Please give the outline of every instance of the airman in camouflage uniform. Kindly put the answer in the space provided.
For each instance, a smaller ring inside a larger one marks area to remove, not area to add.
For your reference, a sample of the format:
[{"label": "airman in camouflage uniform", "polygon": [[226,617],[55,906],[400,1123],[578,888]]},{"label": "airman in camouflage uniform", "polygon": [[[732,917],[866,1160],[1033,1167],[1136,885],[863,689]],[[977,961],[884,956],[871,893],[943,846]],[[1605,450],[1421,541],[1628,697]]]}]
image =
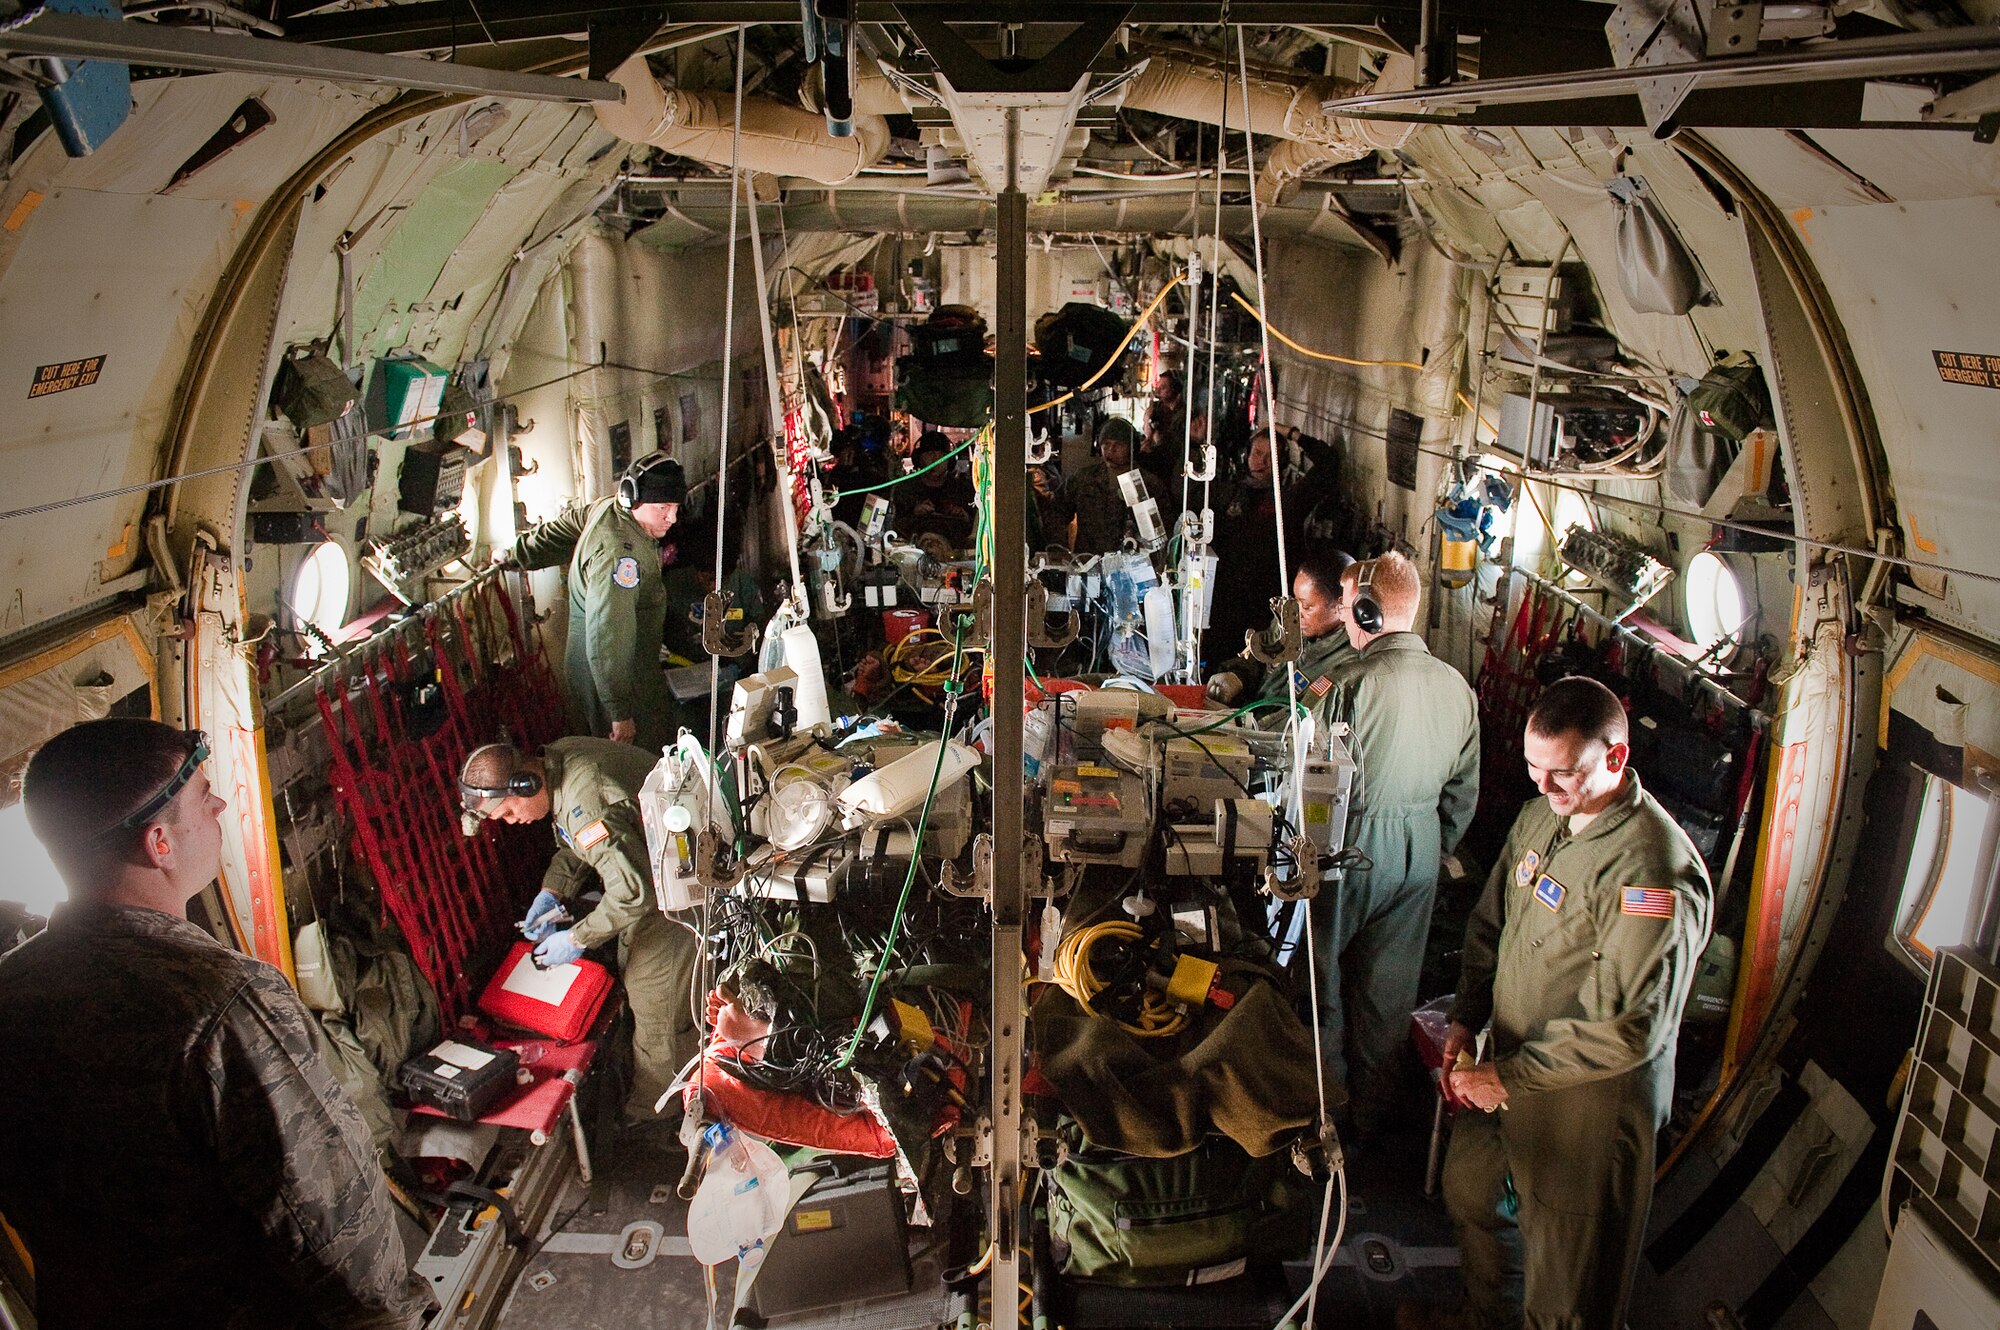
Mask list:
[{"label": "airman in camouflage uniform", "polygon": [[1617,698],[1595,681],[1572,677],[1550,686],[1531,713],[1523,748],[1543,796],[1523,807],[1470,919],[1445,1053],[1449,1067],[1490,1021],[1490,1059],[1450,1073],[1449,1091],[1472,1111],[1457,1115],[1444,1175],[1443,1195],[1458,1231],[1474,1323],[1484,1330],[1522,1326],[1558,1330],[1621,1326],[1648,1222],[1658,1131],[1669,1119],[1679,1021],[1711,926],[1712,897],[1705,867],[1690,839],[1626,767],[1628,726]]},{"label": "airman in camouflage uniform", "polygon": [[[632,745],[591,738],[568,738],[547,744],[539,760],[521,757],[497,744],[471,754],[461,780],[469,809],[478,790],[504,790],[510,771],[533,771],[541,783],[536,793],[493,798],[489,807],[470,810],[515,823],[553,818],[557,850],[522,927],[544,965],[563,964],[615,938],[619,944],[622,976],[634,1022],[635,1080],[626,1106],[629,1119],[653,1118],[654,1106],[698,1048],[700,1035],[690,1007],[690,985],[700,950],[692,933],[660,912],[636,795],[657,759]],[[602,900],[586,915],[566,929],[550,911],[573,901],[593,872],[602,888]]]},{"label": "airman in camouflage uniform", "polygon": [[108,1326],[259,1330],[328,1327],[373,1330],[410,1326],[431,1300],[411,1271],[366,1126],[315,1047],[312,1018],[279,971],[227,948],[182,916],[185,902],[211,881],[219,862],[221,801],[211,794],[186,735],[148,720],[91,721],[51,740],[31,763],[23,787],[31,823],[62,870],[72,895],[43,931],[0,961],[0,1139],[0,1206],[34,1259],[36,1315],[44,1330]]},{"label": "airman in camouflage uniform", "polygon": [[536,525],[517,540],[512,555],[523,568],[536,569],[567,562],[570,601],[565,657],[566,687],[580,730],[634,744],[656,755],[673,739],[677,716],[658,657],[668,607],[657,544],[677,519],[686,486],[679,465],[657,453],[635,462],[620,482],[620,493]]}]

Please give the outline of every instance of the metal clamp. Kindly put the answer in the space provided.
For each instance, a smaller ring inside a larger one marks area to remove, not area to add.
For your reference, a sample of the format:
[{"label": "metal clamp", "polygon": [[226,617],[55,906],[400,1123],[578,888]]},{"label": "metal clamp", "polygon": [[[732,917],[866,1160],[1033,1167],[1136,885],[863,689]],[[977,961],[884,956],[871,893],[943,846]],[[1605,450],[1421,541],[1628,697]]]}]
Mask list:
[{"label": "metal clamp", "polygon": [[1052,631],[1048,625],[1048,589],[1038,578],[1031,576],[1026,583],[1025,604],[1027,642],[1034,647],[1058,649],[1068,646],[1077,639],[1080,631],[1079,616],[1074,609],[1067,610],[1067,626],[1064,630]]},{"label": "metal clamp", "polygon": [[[946,618],[970,619],[970,640],[991,646],[993,636],[993,587],[989,578],[982,578],[973,587],[968,608],[947,607],[940,601],[938,614],[940,630],[944,628]],[[952,634],[962,640],[968,636],[963,624],[955,624]]]},{"label": "metal clamp", "polygon": [[830,618],[845,617],[852,605],[852,595],[840,593],[834,578],[827,576],[822,579],[820,586],[820,603],[823,617]]},{"label": "metal clamp", "polygon": [[703,887],[713,891],[732,889],[743,876],[741,863],[732,863],[726,868],[721,867],[727,843],[715,827],[709,825],[698,832],[695,839],[694,876]]},{"label": "metal clamp", "polygon": [[1197,552],[1213,542],[1213,510],[1209,508],[1185,510],[1177,520],[1178,531],[1185,545],[1195,548]]},{"label": "metal clamp", "polygon": [[965,899],[990,899],[992,852],[992,839],[990,833],[980,833],[974,840],[972,872],[962,877],[950,860],[942,863],[939,886],[946,894]]},{"label": "metal clamp", "polygon": [[[1318,895],[1322,884],[1318,864],[1318,846],[1306,838],[1293,838],[1291,846],[1294,862],[1298,867],[1297,875],[1288,879],[1279,878],[1275,868],[1267,868],[1264,874],[1263,888],[1266,894],[1280,901],[1309,901]],[[1300,840],[1304,842],[1304,856],[1300,855]]]},{"label": "metal clamp", "polygon": [[1038,431],[1034,437],[1028,439],[1025,444],[1025,461],[1028,466],[1039,466],[1048,463],[1053,455],[1053,441],[1046,430]]},{"label": "metal clamp", "polygon": [[741,628],[732,630],[727,625],[727,616],[733,597],[729,591],[718,589],[708,593],[703,601],[702,640],[704,648],[710,655],[732,658],[744,656],[757,648],[760,632],[759,625],[746,622]]},{"label": "metal clamp", "polygon": [[1202,449],[1203,462],[1198,466],[1191,457],[1184,466],[1184,474],[1188,480],[1198,483],[1209,483],[1216,479],[1218,461],[1217,448],[1212,444],[1203,444]]},{"label": "metal clamp", "polygon": [[[1298,601],[1290,596],[1275,597],[1270,602],[1273,618],[1271,626],[1261,632],[1255,629],[1247,630],[1245,636],[1245,654],[1267,667],[1290,663],[1298,658],[1302,645],[1302,633]],[[1262,644],[1264,637],[1275,630],[1280,640],[1275,651],[1266,651]]]}]

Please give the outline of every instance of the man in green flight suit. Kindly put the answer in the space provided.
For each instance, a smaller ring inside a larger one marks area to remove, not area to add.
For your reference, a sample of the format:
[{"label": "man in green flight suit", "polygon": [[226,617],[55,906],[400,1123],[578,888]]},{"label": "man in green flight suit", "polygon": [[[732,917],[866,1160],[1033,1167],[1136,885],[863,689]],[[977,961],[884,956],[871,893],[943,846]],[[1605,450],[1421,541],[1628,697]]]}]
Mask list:
[{"label": "man in green flight suit", "polygon": [[[1346,633],[1341,575],[1355,562],[1349,554],[1329,546],[1316,544],[1307,548],[1297,562],[1291,591],[1299,606],[1302,641],[1299,657],[1290,665],[1300,703],[1309,707],[1324,696],[1337,669],[1358,656]],[[1288,702],[1287,669],[1269,669],[1246,653],[1225,661],[1207,681],[1207,697],[1226,707],[1266,701]],[[1284,706],[1262,711],[1257,719],[1264,728],[1282,728],[1287,718]]]},{"label": "man in green flight suit", "polygon": [[1413,632],[1421,592],[1417,571],[1408,558],[1394,551],[1346,570],[1342,575],[1347,637],[1359,654],[1333,675],[1318,715],[1350,726],[1349,746],[1359,768],[1350,814],[1350,844],[1369,860],[1317,898],[1324,925],[1316,919],[1324,1045],[1351,1089],[1355,1127],[1364,1136],[1375,1130],[1390,1107],[1394,1081],[1387,1073],[1415,1006],[1440,862],[1457,844],[1470,824],[1477,798],[1480,748],[1476,698],[1456,669],[1430,655],[1423,640]]},{"label": "man in green flight suit", "polygon": [[[536,758],[503,743],[486,745],[470,754],[460,774],[460,795],[468,817],[526,824],[553,817],[558,848],[520,929],[535,946],[535,961],[549,967],[573,962],[589,950],[617,938],[620,945],[622,975],[634,1021],[634,1082],[625,1108],[628,1120],[651,1120],[656,1103],[700,1046],[690,1004],[690,983],[700,953],[694,934],[660,911],[636,795],[656,759],[633,745],[592,738],[566,738],[549,743]],[[592,871],[603,887],[602,899],[590,913],[571,924],[568,907]]]},{"label": "man in green flight suit", "polygon": [[[1628,721],[1616,696],[1596,681],[1571,676],[1545,689],[1527,720],[1523,755],[1543,796],[1523,807],[1467,927],[1462,971],[1444,1052],[1452,1098],[1481,1111],[1457,1115],[1444,1174],[1444,1199],[1459,1234],[1473,1325],[1578,1330],[1622,1326],[1647,1223],[1655,1164],[1655,1138],[1671,1107],[1678,1025],[1711,926],[1712,896],[1706,870],[1691,840],[1628,769]],[[1475,1032],[1491,1022],[1489,1059],[1471,1063]]]},{"label": "man in green flight suit", "polygon": [[634,462],[620,479],[616,494],[534,526],[517,540],[511,556],[522,568],[539,569],[567,561],[570,601],[565,656],[566,682],[578,729],[636,746],[656,756],[674,737],[676,715],[659,660],[667,603],[657,543],[676,522],[687,489],[680,464],[658,451]]}]

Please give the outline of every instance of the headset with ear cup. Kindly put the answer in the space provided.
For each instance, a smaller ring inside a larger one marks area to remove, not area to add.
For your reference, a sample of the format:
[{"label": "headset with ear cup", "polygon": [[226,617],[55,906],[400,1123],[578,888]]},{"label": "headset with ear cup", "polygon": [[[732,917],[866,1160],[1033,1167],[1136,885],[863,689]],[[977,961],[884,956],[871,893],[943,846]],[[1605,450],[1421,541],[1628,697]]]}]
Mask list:
[{"label": "headset with ear cup", "polygon": [[656,451],[638,459],[628,466],[617,482],[616,497],[621,507],[628,511],[646,502],[682,502],[685,498],[686,486],[681,466],[668,453]]},{"label": "headset with ear cup", "polygon": [[1383,631],[1384,619],[1382,607],[1374,594],[1372,581],[1375,564],[1374,560],[1365,560],[1356,565],[1356,585],[1348,611],[1354,625],[1365,633],[1375,634]]},{"label": "headset with ear cup", "polygon": [[[513,797],[530,797],[543,791],[544,781],[540,773],[525,765],[522,754],[509,743],[496,743],[483,746],[470,754],[461,770],[459,785],[464,812],[478,818],[490,816],[505,799]],[[477,784],[469,778],[473,767],[488,755],[496,766],[504,766],[508,773],[501,784]]]}]

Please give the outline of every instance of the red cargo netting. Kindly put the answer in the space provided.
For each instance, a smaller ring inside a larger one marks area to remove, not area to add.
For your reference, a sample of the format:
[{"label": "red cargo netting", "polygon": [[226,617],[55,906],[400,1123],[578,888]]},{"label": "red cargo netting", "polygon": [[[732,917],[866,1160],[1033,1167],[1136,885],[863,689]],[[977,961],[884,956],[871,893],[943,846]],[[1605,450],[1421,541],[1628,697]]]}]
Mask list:
[{"label": "red cargo netting", "polygon": [[489,825],[471,839],[460,831],[456,774],[470,750],[501,735],[534,749],[563,733],[561,700],[538,638],[523,631],[523,618],[502,576],[488,576],[425,610],[419,641],[407,632],[389,632],[356,653],[338,697],[322,685],[316,696],[332,754],[331,776],[340,809],[353,826],[352,851],[378,882],[385,910],[394,917],[450,1022],[473,1009],[477,976],[506,948],[515,915],[532,893],[552,849],[540,829]]}]

